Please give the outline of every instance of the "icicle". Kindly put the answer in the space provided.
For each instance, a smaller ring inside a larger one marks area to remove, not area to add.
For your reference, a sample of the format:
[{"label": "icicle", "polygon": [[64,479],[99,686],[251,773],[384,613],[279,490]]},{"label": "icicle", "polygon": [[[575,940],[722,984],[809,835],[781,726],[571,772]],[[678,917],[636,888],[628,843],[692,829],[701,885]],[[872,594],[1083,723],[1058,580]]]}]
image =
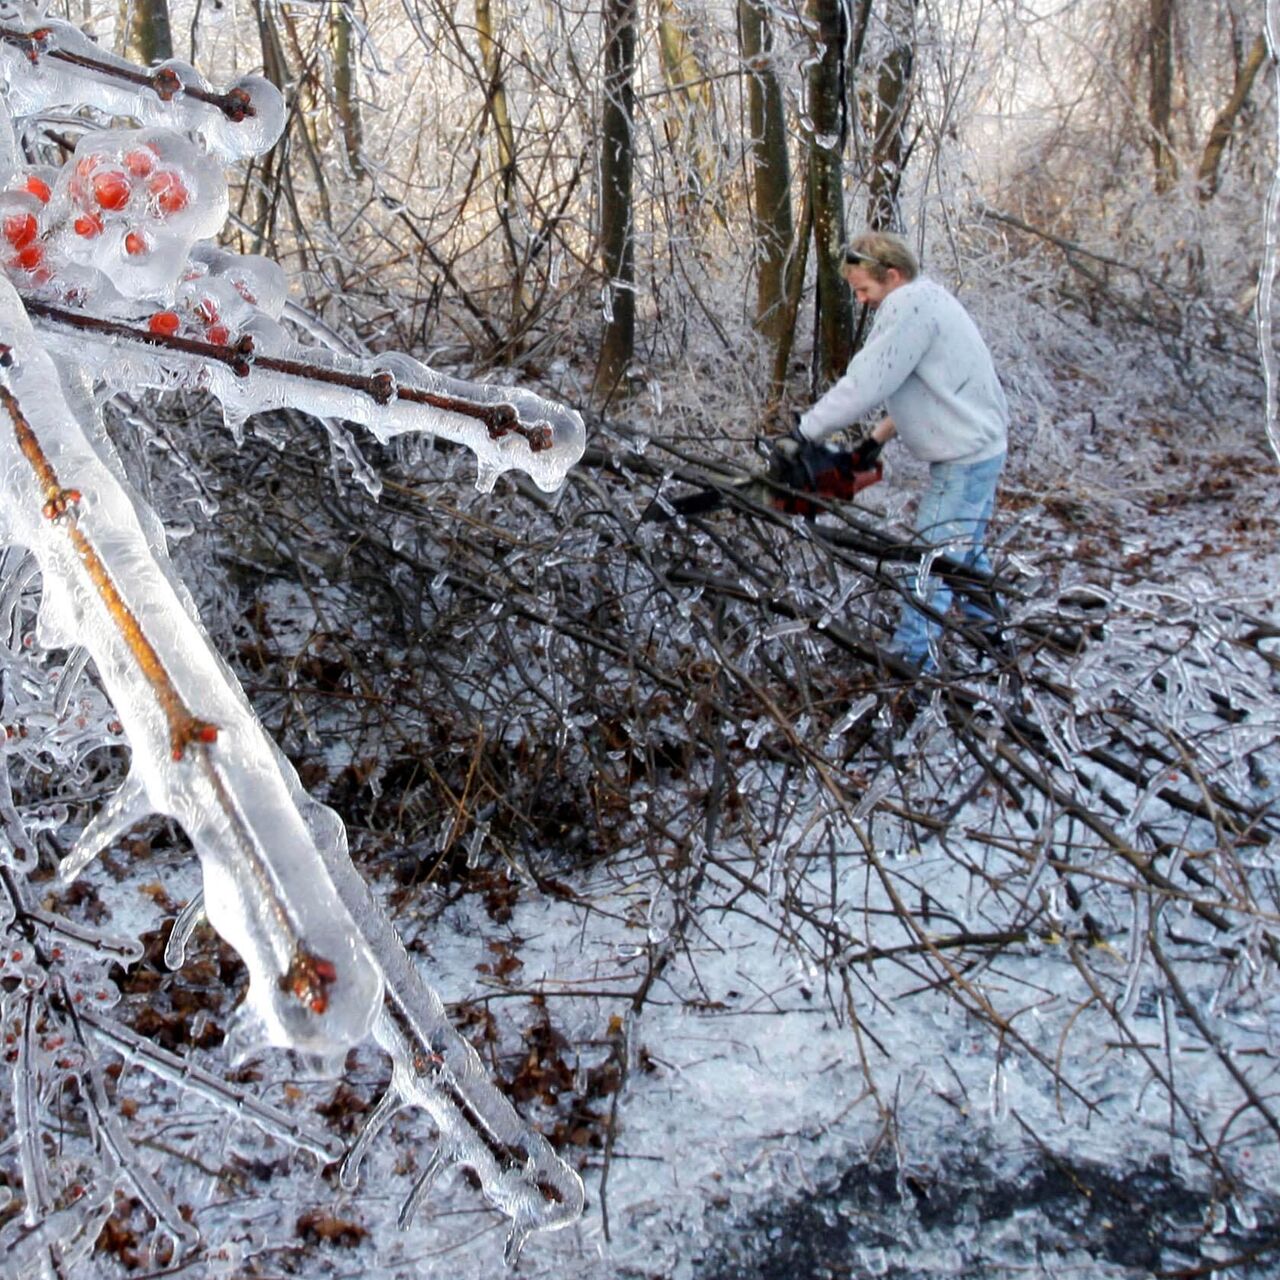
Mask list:
[{"label": "icicle", "polygon": [[20,605],[23,595],[29,590],[40,572],[38,562],[24,550],[11,548],[5,558],[3,583],[3,590],[0,594],[0,625],[9,624],[9,633],[4,639],[10,648],[16,647],[21,612]]},{"label": "icicle", "polygon": [[988,1090],[990,1111],[992,1118],[998,1122],[1005,1120],[1008,1114],[1009,1104],[1007,1074],[998,1060],[997,1064],[990,1077]]},{"label": "icicle", "polygon": [[896,784],[896,779],[892,770],[886,769],[877,775],[863,793],[854,810],[853,817],[856,822],[866,818],[884,798],[892,792]]},{"label": "icicle", "polygon": [[107,847],[121,834],[149,815],[152,808],[143,784],[136,773],[131,771],[115,793],[105,802],[79,836],[71,850],[59,863],[58,884],[62,887],[70,885],[101,850]]},{"label": "icicle", "polygon": [[342,1161],[339,1172],[340,1184],[347,1190],[355,1190],[359,1183],[360,1166],[373,1141],[395,1114],[404,1109],[407,1104],[393,1083],[384,1093],[372,1112],[368,1115],[358,1135]]},{"label": "icicle", "polygon": [[806,632],[809,628],[809,621],[805,618],[799,618],[778,623],[766,628],[763,634],[766,639],[775,639],[798,633]]},{"label": "icicle", "polygon": [[489,830],[490,824],[488,820],[477,823],[468,838],[466,853],[466,867],[473,870],[479,863],[481,853]]},{"label": "icicle", "polygon": [[165,965],[171,970],[175,971],[182,968],[185,963],[187,947],[199,923],[206,918],[204,906],[204,894],[202,889],[198,889],[180,911],[175,920],[166,943],[163,957]]},{"label": "icicle", "polygon": [[1129,930],[1127,966],[1121,995],[1118,1002],[1118,1013],[1121,1020],[1128,1021],[1142,992],[1142,977],[1146,958],[1147,936],[1150,920],[1150,895],[1142,891],[1134,891],[1133,916]]},{"label": "icicle", "polygon": [[1258,1218],[1252,1206],[1241,1194],[1231,1198],[1231,1207],[1241,1228],[1247,1232],[1253,1232],[1257,1230],[1258,1224]]},{"label": "icicle", "polygon": [[427,1163],[400,1208],[397,1221],[400,1228],[404,1230],[430,1194],[440,1176],[448,1166],[448,1158],[442,1143],[434,1149]]}]

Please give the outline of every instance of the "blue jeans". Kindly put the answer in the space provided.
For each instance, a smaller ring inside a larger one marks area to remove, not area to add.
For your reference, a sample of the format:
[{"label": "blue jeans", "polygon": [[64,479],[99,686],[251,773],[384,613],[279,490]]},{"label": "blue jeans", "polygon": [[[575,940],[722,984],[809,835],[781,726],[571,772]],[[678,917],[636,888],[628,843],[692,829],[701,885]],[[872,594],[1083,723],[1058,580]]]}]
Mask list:
[{"label": "blue jeans", "polygon": [[[998,479],[1005,461],[1005,454],[972,464],[937,462],[930,464],[930,483],[920,501],[914,529],[920,541],[939,547],[946,556],[988,573],[992,571],[983,544],[993,506]],[[908,593],[890,647],[907,661],[922,668],[933,666],[929,646],[941,634],[941,626],[910,605],[910,599],[919,599],[939,614],[946,614],[951,602],[951,588],[932,572],[922,582],[918,573],[910,573],[905,584]],[[981,626],[991,622],[992,615],[967,596],[961,596],[960,608],[969,620]]]}]

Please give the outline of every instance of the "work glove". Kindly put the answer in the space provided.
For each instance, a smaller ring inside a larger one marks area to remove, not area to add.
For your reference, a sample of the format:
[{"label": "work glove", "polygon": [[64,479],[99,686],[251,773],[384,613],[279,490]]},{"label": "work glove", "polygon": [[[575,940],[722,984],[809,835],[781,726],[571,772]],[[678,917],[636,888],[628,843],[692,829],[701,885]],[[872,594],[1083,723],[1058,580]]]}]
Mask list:
[{"label": "work glove", "polygon": [[873,437],[869,435],[862,439],[852,451],[850,456],[853,471],[859,472],[873,469],[878,461],[882,450],[882,444]]},{"label": "work glove", "polygon": [[788,433],[774,441],[769,458],[769,475],[778,483],[793,488],[803,489],[808,486],[811,476],[806,460],[813,448],[813,443],[800,433],[798,416],[793,426]]}]

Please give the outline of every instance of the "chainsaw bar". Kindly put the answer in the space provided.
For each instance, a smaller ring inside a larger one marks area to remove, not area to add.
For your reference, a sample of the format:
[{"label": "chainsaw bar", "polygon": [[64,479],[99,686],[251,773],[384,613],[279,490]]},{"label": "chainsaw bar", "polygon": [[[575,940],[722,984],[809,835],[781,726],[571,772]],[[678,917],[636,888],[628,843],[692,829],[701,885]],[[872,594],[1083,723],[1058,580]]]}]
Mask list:
[{"label": "chainsaw bar", "polygon": [[746,497],[763,501],[767,500],[768,490],[763,475],[750,475],[739,480],[719,485],[705,485],[678,496],[668,497],[658,491],[642,515],[642,522],[663,522],[680,517],[703,515],[719,510],[728,505],[731,496]]},{"label": "chainsaw bar", "polygon": [[868,470],[853,472],[844,490],[838,494],[815,490],[790,491],[763,473],[748,475],[738,480],[717,484],[705,484],[687,493],[672,497],[657,493],[641,517],[642,522],[664,522],[675,518],[709,514],[725,507],[735,498],[751,499],[789,514],[816,515],[826,504],[846,501],[883,477],[883,466],[878,463]]}]

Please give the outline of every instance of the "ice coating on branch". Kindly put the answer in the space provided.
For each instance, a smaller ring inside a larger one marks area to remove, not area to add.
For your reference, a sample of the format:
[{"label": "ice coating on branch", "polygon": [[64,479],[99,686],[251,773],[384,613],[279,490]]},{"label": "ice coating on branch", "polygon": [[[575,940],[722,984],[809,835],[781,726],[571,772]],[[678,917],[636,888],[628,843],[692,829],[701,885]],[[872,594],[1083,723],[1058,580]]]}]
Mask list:
[{"label": "ice coating on branch", "polygon": [[[464,445],[477,456],[477,486],[488,490],[501,472],[523,470],[546,492],[557,488],[585,448],[585,428],[580,414],[525,389],[470,382],[441,375],[408,356],[396,354],[359,358],[301,345],[267,314],[249,304],[235,284],[237,273],[225,266],[219,274],[191,274],[178,286],[176,303],[126,327],[102,328],[70,308],[35,313],[51,349],[75,358],[104,384],[119,389],[192,387],[206,389],[219,399],[233,425],[255,414],[290,406],[320,418],[339,418],[362,423],[383,442],[405,433],[424,432]],[[179,344],[193,341],[207,345],[202,351]]]},{"label": "ice coating on branch", "polygon": [[102,49],[74,26],[43,15],[36,5],[0,5],[0,79],[7,109],[12,116],[27,116],[51,107],[94,108],[107,115],[170,128],[199,137],[210,151],[230,160],[263,153],[275,143],[284,127],[285,108],[282,96],[270,83],[258,76],[247,77],[219,93],[188,65],[174,60],[151,68],[141,68]]},{"label": "ice coating on branch", "polygon": [[233,432],[250,416],[288,406],[319,418],[361,422],[383,442],[405,433],[426,432],[466,446],[478,458],[477,486],[487,491],[505,470],[523,470],[545,491],[555,490],[585,449],[585,432],[580,414],[528,391],[447,377],[401,353],[362,358],[299,343],[280,321],[287,299],[287,282],[279,266],[257,255],[236,255],[207,243],[227,218],[226,180],[218,165],[189,139],[162,128],[86,134],[60,171],[15,167],[0,194],[0,262],[52,345],[106,386],[125,390],[203,388],[219,398]]},{"label": "ice coating on branch", "polygon": [[[520,1118],[508,1098],[491,1082],[473,1046],[452,1027],[439,996],[424,982],[387,919],[354,869],[349,864],[334,876],[341,896],[380,959],[387,984],[388,1001],[374,1029],[375,1039],[393,1059],[393,1076],[387,1092],[352,1148],[341,1174],[344,1186],[355,1187],[363,1154],[376,1134],[397,1111],[413,1105],[429,1112],[440,1134],[440,1146],[428,1167],[437,1167],[440,1159],[464,1164],[478,1175],[490,1202],[512,1220],[506,1255],[513,1262],[530,1231],[561,1229],[581,1216],[585,1192],[579,1176],[556,1156],[546,1138]],[[424,1191],[416,1186],[402,1210],[402,1223]]]},{"label": "ice coating on branch", "polygon": [[120,811],[137,814],[141,794],[151,809],[178,820],[202,859],[208,919],[243,957],[251,976],[240,1033],[245,1048],[265,1041],[332,1058],[367,1036],[382,999],[382,976],[335,890],[325,859],[346,859],[345,847],[320,851],[297,803],[297,779],[256,721],[243,697],[162,569],[163,550],[148,541],[128,495],[78,427],[59,389],[58,373],[38,344],[13,289],[0,281],[0,341],[11,348],[0,420],[0,483],[7,494],[6,533],[33,550],[44,574],[45,606],[74,621],[77,637],[90,651],[132,747],[132,775]]}]

